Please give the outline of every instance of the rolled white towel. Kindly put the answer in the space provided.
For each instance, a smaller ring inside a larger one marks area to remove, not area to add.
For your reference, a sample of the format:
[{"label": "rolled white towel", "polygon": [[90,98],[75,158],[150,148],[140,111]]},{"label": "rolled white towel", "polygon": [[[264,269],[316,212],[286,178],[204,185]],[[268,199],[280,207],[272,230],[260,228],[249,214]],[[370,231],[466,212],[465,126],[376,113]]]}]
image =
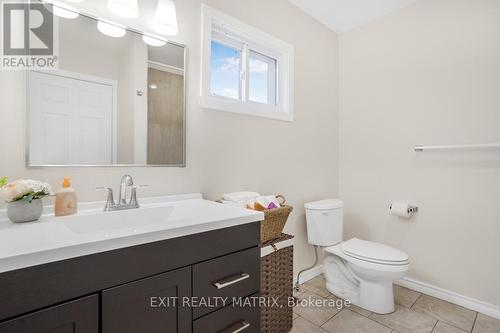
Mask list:
[{"label": "rolled white towel", "polygon": [[246,202],[250,200],[254,200],[256,198],[260,196],[260,194],[256,192],[244,191],[240,192],[236,192],[225,194],[223,196],[223,200],[227,201],[240,202]]}]

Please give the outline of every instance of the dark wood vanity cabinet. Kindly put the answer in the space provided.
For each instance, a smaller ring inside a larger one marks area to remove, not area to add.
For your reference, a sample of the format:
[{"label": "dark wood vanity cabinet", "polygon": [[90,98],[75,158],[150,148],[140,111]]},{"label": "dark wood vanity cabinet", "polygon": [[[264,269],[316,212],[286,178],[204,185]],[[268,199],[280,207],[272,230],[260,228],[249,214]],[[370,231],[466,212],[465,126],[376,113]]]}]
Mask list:
[{"label": "dark wood vanity cabinet", "polygon": [[186,333],[191,332],[191,307],[183,306],[182,301],[184,297],[191,297],[191,267],[187,267],[158,275],[102,291],[102,333],[109,333],[118,332],[125,333],[148,332],[173,332]]},{"label": "dark wood vanity cabinet", "polygon": [[[250,306],[243,300],[259,296],[260,286],[260,272],[259,223],[249,224],[114,250],[26,268],[0,274],[0,333],[92,333],[187,332],[234,332],[251,333],[260,331],[260,309],[256,306]],[[202,299],[211,300],[207,305]]]},{"label": "dark wood vanity cabinet", "polygon": [[97,295],[93,295],[55,306],[13,319],[0,324],[0,333],[26,332],[35,333],[93,333],[98,332],[99,326],[99,304]]}]

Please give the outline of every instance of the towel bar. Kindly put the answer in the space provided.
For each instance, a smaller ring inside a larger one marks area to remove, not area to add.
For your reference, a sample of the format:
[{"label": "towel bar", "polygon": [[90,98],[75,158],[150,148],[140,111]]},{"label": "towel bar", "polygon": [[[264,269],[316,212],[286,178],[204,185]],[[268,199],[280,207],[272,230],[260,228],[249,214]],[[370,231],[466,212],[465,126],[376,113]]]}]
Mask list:
[{"label": "towel bar", "polygon": [[429,151],[440,150],[477,150],[496,149],[500,149],[500,143],[495,143],[491,144],[485,144],[463,145],[437,145],[431,146],[417,145],[413,148],[417,152]]}]

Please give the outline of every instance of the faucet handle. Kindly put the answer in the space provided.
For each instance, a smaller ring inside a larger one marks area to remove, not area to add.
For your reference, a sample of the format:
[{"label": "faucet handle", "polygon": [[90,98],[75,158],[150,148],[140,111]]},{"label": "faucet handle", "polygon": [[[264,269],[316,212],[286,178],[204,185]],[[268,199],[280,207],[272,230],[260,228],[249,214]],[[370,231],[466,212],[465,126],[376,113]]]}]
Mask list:
[{"label": "faucet handle", "polygon": [[132,207],[139,208],[140,206],[137,199],[137,190],[138,186],[132,186],[131,188],[130,203],[129,203]]},{"label": "faucet handle", "polygon": [[105,190],[108,192],[107,195],[106,203],[104,209],[104,211],[108,211],[112,210],[115,205],[113,193],[113,189],[109,187],[105,186],[96,186],[95,189],[98,190]]},{"label": "faucet handle", "polygon": [[130,202],[129,204],[134,207],[137,208],[141,207],[140,206],[137,199],[137,189],[147,188],[150,186],[148,185],[134,185],[130,187],[131,189]]},{"label": "faucet handle", "polygon": [[109,189],[113,190],[109,187],[105,186],[97,186],[96,185],[95,190],[111,190]]}]

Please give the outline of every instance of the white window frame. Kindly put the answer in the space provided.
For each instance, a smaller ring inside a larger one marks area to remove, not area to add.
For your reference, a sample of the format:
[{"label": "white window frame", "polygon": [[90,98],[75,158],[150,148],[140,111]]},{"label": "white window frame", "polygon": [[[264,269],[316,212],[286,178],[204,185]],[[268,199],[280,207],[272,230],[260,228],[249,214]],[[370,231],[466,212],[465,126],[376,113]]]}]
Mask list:
[{"label": "white window frame", "polygon": [[[205,108],[286,121],[293,121],[293,80],[294,76],[293,69],[294,50],[293,46],[221,12],[203,4],[202,9],[202,24],[201,41],[202,45],[201,68],[200,100],[201,106]],[[242,52],[242,66],[240,94],[242,101],[212,94],[210,89],[211,79],[211,51],[212,33],[214,24],[222,32],[246,45]],[[266,56],[276,59],[277,80],[276,93],[276,105],[265,104],[248,100],[249,88],[247,84],[249,69],[244,67],[248,62],[245,57],[249,57],[249,49]]]}]

